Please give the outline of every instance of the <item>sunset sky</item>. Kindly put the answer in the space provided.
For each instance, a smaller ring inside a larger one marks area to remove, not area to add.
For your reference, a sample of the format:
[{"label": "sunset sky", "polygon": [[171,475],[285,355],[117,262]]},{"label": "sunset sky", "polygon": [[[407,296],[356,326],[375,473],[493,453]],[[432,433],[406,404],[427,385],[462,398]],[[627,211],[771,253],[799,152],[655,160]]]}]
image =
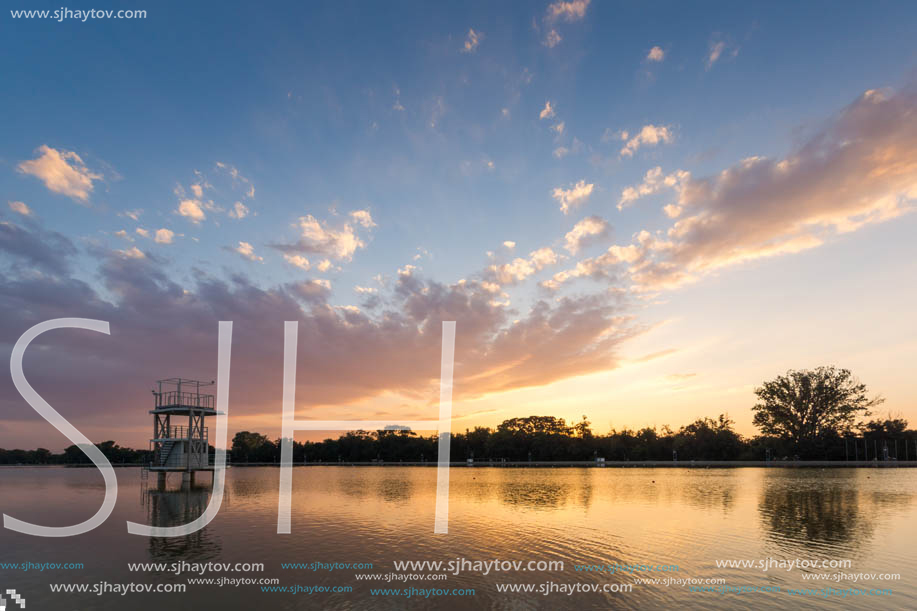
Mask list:
[{"label": "sunset sky", "polygon": [[[217,11],[177,2],[127,3],[149,13],[141,20],[25,20],[2,14],[0,112],[0,355],[6,363],[14,343],[31,325],[60,316],[108,320],[112,336],[56,330],[35,341],[26,356],[25,373],[35,389],[90,438],[145,448],[151,431],[149,390],[154,379],[174,376],[214,379],[218,320],[234,320],[229,429],[280,434],[283,321],[300,320],[297,416],[303,419],[424,419],[437,417],[441,320],[457,321],[454,431],[532,414],[591,419],[595,429],[672,425],[728,411],[742,434],[750,434],[754,386],[789,369],[832,364],[850,369],[886,401],[881,410],[917,421],[917,239],[917,48],[913,43],[917,6],[907,3],[860,4],[630,3],[575,1],[550,4],[474,2],[432,5],[408,2],[298,3],[283,9],[228,1]],[[0,448],[61,448],[68,443],[18,396],[6,367],[0,379]]]}]

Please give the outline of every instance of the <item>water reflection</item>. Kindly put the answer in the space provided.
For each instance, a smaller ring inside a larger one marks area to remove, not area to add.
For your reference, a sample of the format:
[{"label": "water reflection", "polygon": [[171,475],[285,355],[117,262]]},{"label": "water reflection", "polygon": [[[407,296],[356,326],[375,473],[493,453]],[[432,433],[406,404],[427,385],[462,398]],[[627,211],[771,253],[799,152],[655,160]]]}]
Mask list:
[{"label": "water reflection", "polygon": [[414,494],[414,483],[410,480],[406,480],[402,477],[396,477],[392,475],[382,475],[376,488],[378,496],[383,500],[390,503],[405,503],[409,502]]},{"label": "water reflection", "polygon": [[823,471],[808,470],[798,471],[771,472],[765,480],[759,503],[759,512],[770,543],[788,555],[800,556],[806,553],[821,552],[828,555],[843,552],[844,557],[858,556],[873,534],[878,511],[882,508],[861,491],[862,484],[857,477],[863,473],[854,470],[833,472],[826,476]]},{"label": "water reflection", "polygon": [[[209,477],[198,488],[158,490],[137,471],[119,470],[119,497],[115,512],[104,525],[86,536],[50,542],[0,529],[2,559],[87,563],[79,581],[186,583],[187,575],[142,575],[127,568],[133,562],[260,562],[266,570],[253,576],[279,578],[282,585],[351,585],[354,591],[319,597],[265,597],[257,586],[227,588],[197,585],[179,600],[132,598],[131,609],[160,609],[164,603],[186,608],[243,608],[402,609],[405,601],[370,596],[369,588],[378,585],[356,580],[353,571],[297,572],[280,568],[286,562],[372,562],[374,571],[384,575],[394,570],[394,560],[562,560],[564,570],[450,575],[445,586],[475,588],[476,596],[468,600],[411,600],[411,609],[480,609],[703,608],[723,611],[756,606],[749,595],[704,595],[679,587],[641,585],[626,595],[509,595],[497,592],[496,583],[630,583],[632,576],[575,571],[576,564],[641,563],[678,565],[678,578],[726,577],[728,584],[812,588],[799,571],[778,573],[715,569],[716,559],[847,558],[855,561],[850,572],[895,572],[903,576],[881,608],[917,608],[917,592],[912,577],[917,571],[911,543],[917,534],[916,469],[577,469],[456,468],[451,472],[449,535],[432,536],[436,489],[436,468],[311,466],[293,470],[293,522],[291,535],[276,535],[279,469],[269,467],[233,468],[226,472],[226,492],[220,514],[204,529],[180,538],[145,538],[127,534],[125,520],[166,527],[189,523],[202,514],[211,498]],[[1,512],[46,525],[68,525],[96,511],[104,493],[98,472],[92,469],[0,470]],[[15,578],[38,608],[63,608],[47,589],[48,574],[27,572]],[[810,599],[760,599],[761,606],[820,609],[837,607],[837,601]],[[76,596],[68,608],[123,609],[124,598]],[[105,549],[104,559],[94,560],[86,552]],[[416,582],[417,587],[434,587],[444,583]],[[858,607],[870,608],[870,601],[858,599]]]},{"label": "water reflection", "polygon": [[[199,517],[207,508],[211,494],[210,486],[184,486],[177,490],[153,489],[142,490],[144,502],[147,509],[147,518],[150,525],[157,527],[169,527],[187,524]],[[159,561],[178,559],[193,561],[204,561],[218,557],[221,551],[219,539],[212,529],[206,527],[188,535],[177,537],[149,537],[149,553],[152,560]]]},{"label": "water reflection", "polygon": [[516,482],[509,480],[502,482],[500,488],[500,501],[507,505],[524,507],[534,509],[556,509],[567,504],[571,496],[572,486],[548,481],[544,482],[527,481]]}]

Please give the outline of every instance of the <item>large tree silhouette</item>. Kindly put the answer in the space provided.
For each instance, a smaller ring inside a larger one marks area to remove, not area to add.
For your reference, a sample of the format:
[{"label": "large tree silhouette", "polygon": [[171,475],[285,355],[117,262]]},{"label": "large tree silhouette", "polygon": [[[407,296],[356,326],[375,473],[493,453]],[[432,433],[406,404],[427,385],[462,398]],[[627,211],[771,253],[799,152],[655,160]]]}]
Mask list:
[{"label": "large tree silhouette", "polygon": [[869,398],[865,385],[859,382],[849,370],[831,366],[808,370],[791,370],[754,390],[760,401],[752,408],[755,414],[753,421],[764,435],[780,437],[802,445],[828,435],[845,433],[852,427],[857,416],[869,416],[869,408],[884,402],[881,397]]}]

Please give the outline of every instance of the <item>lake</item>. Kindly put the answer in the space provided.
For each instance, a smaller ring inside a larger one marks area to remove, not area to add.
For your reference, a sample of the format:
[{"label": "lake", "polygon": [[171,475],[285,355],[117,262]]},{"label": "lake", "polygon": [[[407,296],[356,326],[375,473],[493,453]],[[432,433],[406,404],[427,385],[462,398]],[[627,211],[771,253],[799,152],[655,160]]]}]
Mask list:
[{"label": "lake", "polygon": [[[917,591],[914,587],[917,469],[836,469],[452,468],[448,535],[433,535],[436,468],[318,466],[294,468],[292,535],[276,535],[279,469],[266,467],[228,469],[225,498],[218,517],[203,530],[183,538],[153,539],[127,534],[125,520],[165,526],[185,523],[200,514],[210,498],[209,486],[180,490],[180,477],[172,474],[165,490],[156,490],[155,476],[143,482],[139,468],[117,469],[120,496],[113,515],[94,532],[71,538],[38,538],[0,530],[0,563],[82,563],[83,569],[0,569],[1,589],[14,588],[27,599],[29,609],[302,609],[419,609],[760,608],[916,608]],[[0,508],[5,514],[41,525],[62,526],[83,521],[97,511],[105,492],[101,476],[94,468],[0,468]],[[186,592],[52,593],[49,584],[185,584]],[[279,579],[272,587],[300,588],[299,592],[268,592],[259,584],[189,585],[188,578]],[[454,561],[461,570],[395,569],[395,561]],[[264,564],[263,570],[211,570],[190,575],[191,563]],[[467,594],[393,594],[392,589],[475,591]],[[131,572],[127,563],[160,563],[164,567]],[[827,567],[787,566],[796,560],[834,563]],[[745,592],[695,591],[704,588],[748,588]],[[534,592],[497,592],[512,586],[533,588]],[[322,564],[305,568],[282,568],[285,563]],[[318,591],[314,588],[351,588],[344,592]],[[501,560],[489,569],[474,562]],[[186,567],[177,575],[171,563]],[[735,561],[755,564],[744,569]]]}]

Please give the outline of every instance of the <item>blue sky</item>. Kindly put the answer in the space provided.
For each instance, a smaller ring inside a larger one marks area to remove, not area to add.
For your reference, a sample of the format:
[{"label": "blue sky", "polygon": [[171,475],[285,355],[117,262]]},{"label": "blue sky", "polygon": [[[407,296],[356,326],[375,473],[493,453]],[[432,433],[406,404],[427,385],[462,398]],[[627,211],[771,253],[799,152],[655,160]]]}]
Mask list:
[{"label": "blue sky", "polygon": [[[166,280],[202,299],[201,274],[232,286],[233,276],[266,293],[304,283],[322,299],[303,304],[303,316],[357,307],[374,334],[384,333],[385,310],[410,312],[408,276],[454,288],[463,280],[480,282],[490,307],[506,313],[481,332],[485,343],[529,314],[536,303],[589,298],[612,300],[632,329],[617,326],[615,347],[601,347],[608,366],[556,363],[561,375],[542,382],[531,372],[485,386],[467,396],[469,420],[490,424],[540,405],[565,417],[579,417],[581,407],[563,403],[580,391],[594,420],[636,426],[652,421],[677,425],[716,409],[730,410],[747,433],[753,385],[785,369],[843,359],[888,395],[890,409],[909,411],[914,395],[867,354],[900,341],[902,329],[913,329],[904,307],[882,306],[900,325],[887,338],[862,320],[851,324],[837,288],[889,276],[868,293],[908,299],[901,275],[913,271],[909,179],[915,49],[911,41],[917,9],[906,3],[856,4],[624,3],[575,1],[567,3],[315,3],[256,9],[249,3],[223,3],[217,8],[170,3],[120,5],[149,11],[146,19],[70,21],[2,18],[3,127],[0,142],[0,188],[7,221],[47,243],[55,232],[72,244],[65,275],[123,312],[124,287],[113,281],[112,262],[142,266],[162,291]],[[825,151],[806,157],[827,133],[838,151],[850,132],[891,152],[906,170],[855,195],[858,203],[834,205],[819,183],[836,172],[879,171],[838,158],[835,169],[816,167]],[[733,241],[698,234],[669,250],[615,251],[615,270],[557,278],[577,264],[638,243],[641,230],[660,239],[693,209],[758,225]],[[799,201],[820,201],[804,214],[785,213],[771,234],[761,233],[771,217],[759,213],[789,188],[771,174],[748,171],[730,196],[692,190],[724,171],[754,157],[776,161],[798,155],[801,160]],[[772,307],[793,314],[782,328],[827,323],[823,351],[810,353],[795,340],[763,352],[750,345],[725,358],[736,339],[754,335],[776,310],[756,309],[776,292],[795,296]],[[376,410],[418,401],[429,378],[387,384],[381,379],[365,380],[366,393],[339,399]],[[6,280],[51,280],[11,246],[4,254]],[[628,375],[623,364],[669,349],[692,357]],[[906,134],[897,140],[856,113],[892,114]],[[546,355],[497,358],[494,344],[479,351],[497,360],[473,379]],[[605,405],[621,374],[629,376],[620,400],[642,406],[637,415]],[[571,251],[566,234],[587,218],[596,232]],[[659,377],[684,380],[680,397],[659,398]],[[251,398],[245,412],[258,424],[278,410]],[[875,337],[853,347],[830,344],[841,326],[858,337]],[[396,295],[386,306],[372,306],[355,286]],[[655,257],[651,270],[667,279],[633,278],[643,257]],[[53,185],[62,163],[85,182]],[[13,431],[31,417],[18,406],[7,418]],[[2,337],[6,347],[26,328],[27,316]],[[733,305],[712,321],[707,316],[716,303]],[[605,336],[593,327],[584,336],[591,346]],[[86,415],[88,428],[101,425],[102,414]],[[877,308],[876,296],[849,315]],[[648,191],[622,203],[626,188]],[[758,207],[740,215],[745,195]],[[61,8],[44,2],[8,8]],[[898,198],[894,211],[875,202]],[[177,373],[144,371],[149,379]],[[689,377],[706,377],[692,389]],[[910,338],[902,354],[914,354]]]}]

